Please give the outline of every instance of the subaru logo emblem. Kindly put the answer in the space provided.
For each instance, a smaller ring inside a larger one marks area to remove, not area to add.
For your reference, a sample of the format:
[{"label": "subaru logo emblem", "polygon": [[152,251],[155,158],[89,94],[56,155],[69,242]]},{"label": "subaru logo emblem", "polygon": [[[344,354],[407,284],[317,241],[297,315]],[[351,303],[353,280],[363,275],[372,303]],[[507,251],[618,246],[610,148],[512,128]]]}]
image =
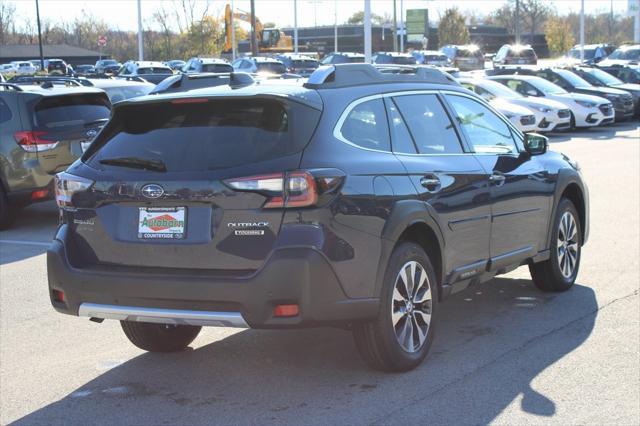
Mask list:
[{"label": "subaru logo emblem", "polygon": [[156,199],[160,197],[164,194],[164,190],[160,185],[154,184],[148,184],[144,186],[143,186],[141,190],[142,195],[148,198]]},{"label": "subaru logo emblem", "polygon": [[87,130],[86,135],[87,137],[92,139],[93,138],[97,135],[97,131],[92,129],[88,131]]}]

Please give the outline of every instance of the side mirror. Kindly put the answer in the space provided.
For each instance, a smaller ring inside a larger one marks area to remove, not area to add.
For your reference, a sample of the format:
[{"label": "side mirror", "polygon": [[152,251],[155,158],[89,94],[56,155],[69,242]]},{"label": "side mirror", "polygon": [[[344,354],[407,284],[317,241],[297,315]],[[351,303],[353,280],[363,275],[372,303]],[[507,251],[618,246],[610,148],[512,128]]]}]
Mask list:
[{"label": "side mirror", "polygon": [[537,91],[533,89],[530,89],[526,91],[527,96],[532,96],[536,97],[538,96],[538,92]]},{"label": "side mirror", "polygon": [[525,150],[532,155],[538,155],[546,153],[548,148],[548,138],[542,135],[534,133],[526,133],[524,141]]}]

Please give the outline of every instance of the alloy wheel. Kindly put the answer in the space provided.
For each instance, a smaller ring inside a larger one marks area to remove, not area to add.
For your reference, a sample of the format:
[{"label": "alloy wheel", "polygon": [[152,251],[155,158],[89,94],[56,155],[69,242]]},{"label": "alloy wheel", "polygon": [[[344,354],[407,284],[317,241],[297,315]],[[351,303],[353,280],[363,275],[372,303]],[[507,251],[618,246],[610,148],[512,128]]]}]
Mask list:
[{"label": "alloy wheel", "polygon": [[427,272],[419,262],[411,261],[405,263],[398,273],[395,280],[392,299],[392,323],[397,340],[405,351],[412,353],[422,348],[426,340],[431,319],[433,305],[432,300],[432,291]]},{"label": "alloy wheel", "polygon": [[572,213],[568,211],[562,215],[559,225],[557,243],[557,258],[561,274],[566,278],[570,278],[573,274],[576,268],[578,259],[579,251],[577,236],[577,225]]}]

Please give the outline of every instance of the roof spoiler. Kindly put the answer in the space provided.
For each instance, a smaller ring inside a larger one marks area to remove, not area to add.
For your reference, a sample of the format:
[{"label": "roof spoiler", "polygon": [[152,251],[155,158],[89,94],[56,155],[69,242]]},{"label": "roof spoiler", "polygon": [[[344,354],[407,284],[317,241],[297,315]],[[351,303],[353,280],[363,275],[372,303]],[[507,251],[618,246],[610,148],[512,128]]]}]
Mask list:
[{"label": "roof spoiler", "polygon": [[312,89],[321,89],[338,88],[370,84],[395,83],[428,83],[458,85],[453,77],[434,67],[419,65],[385,65],[357,64],[342,64],[326,66],[321,66],[312,73],[304,87]]}]

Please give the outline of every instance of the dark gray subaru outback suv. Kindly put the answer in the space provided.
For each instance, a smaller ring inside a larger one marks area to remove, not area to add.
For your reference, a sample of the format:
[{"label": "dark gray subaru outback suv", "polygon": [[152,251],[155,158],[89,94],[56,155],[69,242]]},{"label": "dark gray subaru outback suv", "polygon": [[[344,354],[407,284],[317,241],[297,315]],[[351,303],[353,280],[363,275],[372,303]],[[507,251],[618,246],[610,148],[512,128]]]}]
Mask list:
[{"label": "dark gray subaru outback suv", "polygon": [[562,155],[548,150],[544,136],[522,134],[485,102],[438,70],[416,66],[381,66],[350,64],[320,67],[304,85],[279,81],[240,85],[232,74],[229,85],[171,94],[142,97],[116,104],[112,118],[82,158],[57,177],[56,187],[62,222],[47,255],[50,299],[57,311],[94,319],[119,319],[128,338],[141,349],[164,352],[181,350],[191,343],[203,326],[278,328],[331,325],[352,327],[362,357],[375,368],[394,371],[413,369],[424,359],[433,339],[441,301],[452,293],[528,264],[535,284],[545,292],[570,289],[578,272],[581,250],[588,233],[588,193],[577,166]]}]

